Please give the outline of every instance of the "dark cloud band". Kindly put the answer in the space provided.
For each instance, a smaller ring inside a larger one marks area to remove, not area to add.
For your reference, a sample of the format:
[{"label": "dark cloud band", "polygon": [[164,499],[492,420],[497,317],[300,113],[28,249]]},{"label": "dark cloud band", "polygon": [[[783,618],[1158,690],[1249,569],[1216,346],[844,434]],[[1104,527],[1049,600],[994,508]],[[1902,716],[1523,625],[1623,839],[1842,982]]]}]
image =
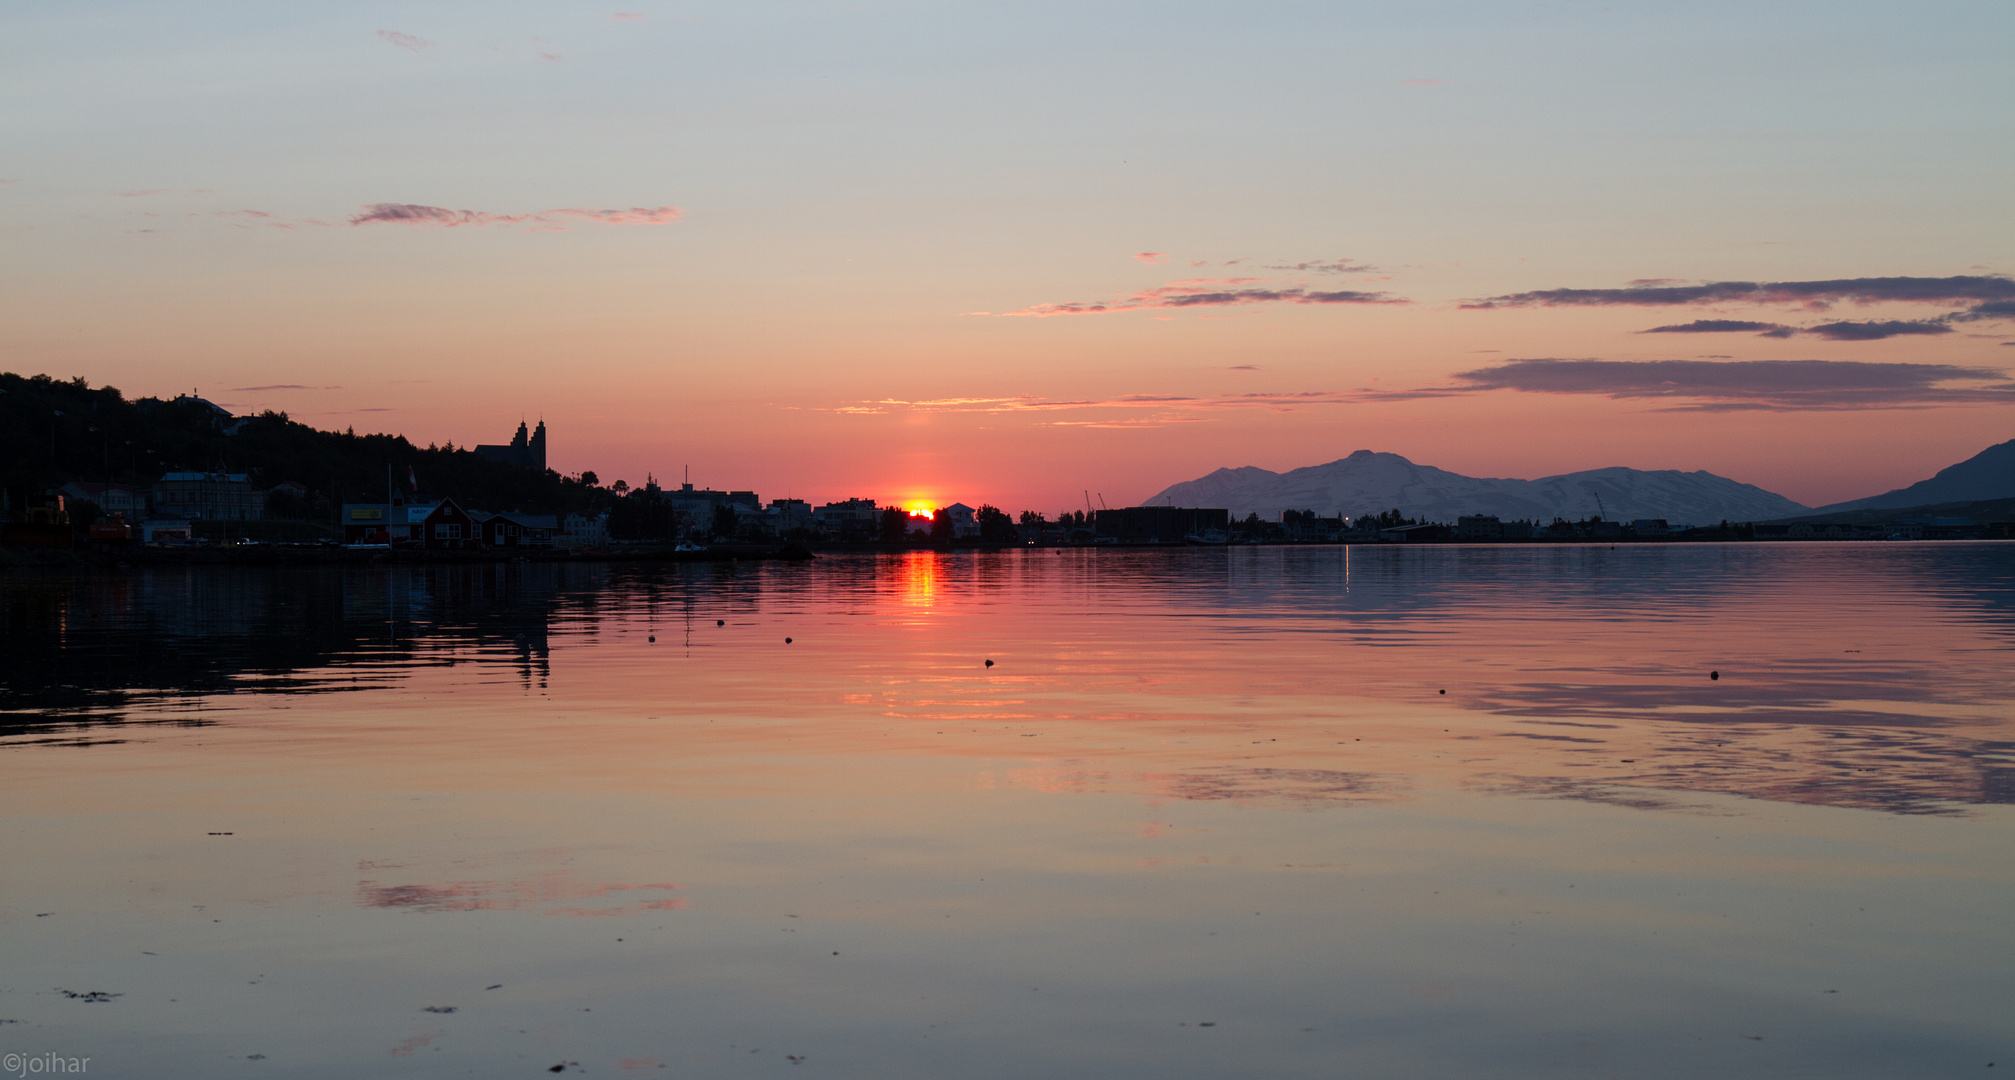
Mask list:
[{"label": "dark cloud band", "polygon": [[1956,316],[1924,320],[1838,321],[1807,327],[1798,327],[1775,323],[1743,320],[1703,319],[1687,323],[1654,327],[1641,333],[1718,333],[1751,332],[1766,338],[1788,338],[1799,335],[1810,335],[1836,341],[1870,341],[1910,335],[1936,335],[1952,333],[1950,323]]},{"label": "dark cloud band", "polygon": [[1671,399],[1681,411],[1769,410],[1784,411],[1870,409],[1982,403],[2015,404],[2015,386],[2002,371],[1951,365],[1810,360],[1781,360],[1722,362],[1694,360],[1632,361],[1539,358],[1518,359],[1454,375],[1462,391],[1512,390],[1533,393],[1604,396],[1614,399]]},{"label": "dark cloud band", "polygon": [[1653,283],[1606,289],[1558,289],[1524,292],[1466,301],[1460,306],[1471,309],[1542,306],[1667,306],[1721,302],[1773,303],[1894,302],[2015,301],[2015,279],[2000,275],[1963,275],[1937,278],[1911,277],[1880,277],[1783,282],[1714,282],[1692,285]]}]

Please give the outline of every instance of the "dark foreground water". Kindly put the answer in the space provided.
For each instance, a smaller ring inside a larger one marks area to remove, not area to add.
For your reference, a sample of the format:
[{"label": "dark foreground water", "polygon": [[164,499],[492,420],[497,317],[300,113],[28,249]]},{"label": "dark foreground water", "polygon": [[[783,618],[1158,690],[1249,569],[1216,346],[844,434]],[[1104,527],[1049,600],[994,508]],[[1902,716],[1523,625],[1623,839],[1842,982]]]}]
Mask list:
[{"label": "dark foreground water", "polygon": [[549,565],[160,571],[113,577],[0,579],[0,1051],[13,1075],[54,1053],[104,1077],[616,1076],[1041,1077],[1990,1077],[2015,1066],[2015,544],[1089,551],[823,559],[809,565],[626,567]]}]

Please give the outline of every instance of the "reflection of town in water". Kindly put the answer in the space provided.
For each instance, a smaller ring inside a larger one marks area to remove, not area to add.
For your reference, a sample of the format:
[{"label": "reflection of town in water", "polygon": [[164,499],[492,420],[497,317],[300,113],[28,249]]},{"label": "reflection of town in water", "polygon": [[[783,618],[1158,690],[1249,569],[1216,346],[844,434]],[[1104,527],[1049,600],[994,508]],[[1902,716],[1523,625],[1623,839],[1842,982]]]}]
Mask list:
[{"label": "reflection of town in water", "polygon": [[262,694],[370,693],[377,708],[398,709],[397,687],[447,678],[468,692],[534,694],[611,712],[676,710],[763,721],[738,735],[830,750],[1008,759],[1016,781],[1039,789],[1132,791],[1159,798],[1275,800],[1317,806],[1403,799],[1421,777],[1440,776],[1485,791],[1684,809],[1688,791],[1926,814],[2015,800],[2006,672],[2015,633],[2015,568],[1999,544],[1750,546],[1062,551],[826,558],[809,565],[745,564],[645,567],[548,563],[165,570],[68,578],[14,577],[1,585],[0,735],[16,754],[34,746],[138,738],[141,725],[224,723]]}]

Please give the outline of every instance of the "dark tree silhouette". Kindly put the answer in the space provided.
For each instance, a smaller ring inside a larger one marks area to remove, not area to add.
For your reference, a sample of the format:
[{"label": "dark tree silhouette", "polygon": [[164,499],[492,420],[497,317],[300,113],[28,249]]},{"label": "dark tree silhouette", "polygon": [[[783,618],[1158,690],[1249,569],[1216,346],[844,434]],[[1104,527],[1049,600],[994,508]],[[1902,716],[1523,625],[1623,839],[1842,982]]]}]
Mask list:
[{"label": "dark tree silhouette", "polygon": [[977,510],[976,517],[982,543],[1012,543],[1015,538],[1014,523],[1004,512],[989,504],[984,504]]},{"label": "dark tree silhouette", "polygon": [[738,519],[733,507],[725,504],[715,505],[710,531],[714,537],[725,540],[731,540],[735,538],[738,528]]},{"label": "dark tree silhouette", "polygon": [[909,515],[906,510],[898,507],[888,507],[881,510],[880,525],[880,538],[884,543],[895,544],[904,543],[907,536]]}]

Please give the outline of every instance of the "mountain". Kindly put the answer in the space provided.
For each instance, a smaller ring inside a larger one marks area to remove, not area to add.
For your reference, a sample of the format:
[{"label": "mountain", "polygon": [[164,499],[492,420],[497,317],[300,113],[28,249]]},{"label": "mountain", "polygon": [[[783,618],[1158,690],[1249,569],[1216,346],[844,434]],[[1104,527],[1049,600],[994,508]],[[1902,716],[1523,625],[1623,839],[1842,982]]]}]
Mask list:
[{"label": "mountain", "polygon": [[1337,461],[1278,473],[1254,467],[1220,469],[1199,479],[1172,485],[1146,501],[1150,505],[1226,507],[1238,516],[1254,513],[1273,520],[1286,508],[1354,516],[1394,509],[1411,518],[1450,522],[1464,514],[1491,514],[1507,520],[1581,519],[1599,514],[1614,521],[1661,517],[1673,523],[1709,524],[1725,520],[1741,522],[1787,517],[1810,509],[1785,497],[1706,472],[1646,471],[1617,467],[1591,470],[1532,480],[1475,478],[1412,462],[1400,455],[1361,450]]},{"label": "mountain", "polygon": [[1985,501],[2015,497],[2015,439],[1988,448],[1971,458],[1942,470],[1929,479],[1877,496],[1821,507],[1820,512],[1838,512],[1869,509],[1891,509],[1924,506],[1932,504]]}]

